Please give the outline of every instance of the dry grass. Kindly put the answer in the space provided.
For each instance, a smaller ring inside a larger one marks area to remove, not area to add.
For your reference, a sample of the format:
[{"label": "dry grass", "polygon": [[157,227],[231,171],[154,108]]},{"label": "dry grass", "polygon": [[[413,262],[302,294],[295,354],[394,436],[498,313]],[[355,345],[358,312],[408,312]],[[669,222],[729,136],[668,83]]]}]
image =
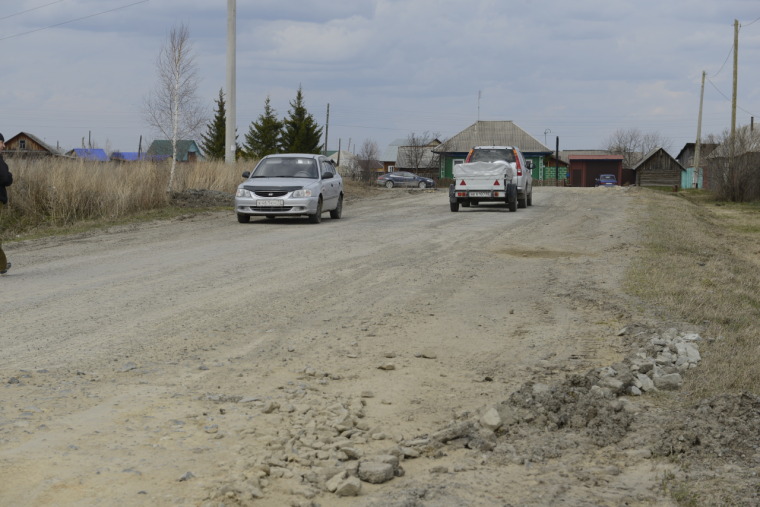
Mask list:
[{"label": "dry grass", "polygon": [[[14,184],[9,190],[10,201],[0,216],[0,229],[5,239],[70,232],[131,220],[141,220],[173,216],[188,213],[188,200],[179,208],[176,200],[166,193],[170,168],[170,163],[103,163],[56,159],[25,160],[12,158],[7,160],[14,175]],[[255,167],[255,161],[240,161],[232,166],[221,161],[177,164],[173,192],[195,189],[217,191],[232,195],[242,179],[242,172]],[[344,179],[347,200],[361,198],[380,191],[376,186]],[[205,209],[208,204],[197,202],[196,207]]]},{"label": "dry grass", "polygon": [[632,264],[627,284],[629,290],[665,314],[704,326],[706,337],[717,339],[702,347],[703,362],[687,380],[685,391],[696,399],[728,392],[755,391],[760,381],[760,292],[760,205],[717,203],[702,193],[680,193],[680,197],[654,192],[645,192],[650,211],[646,225],[646,247]]},{"label": "dry grass", "polygon": [[[66,160],[41,159],[35,160],[9,159],[8,163],[14,175],[14,184],[9,190],[9,203],[0,219],[5,235],[14,235],[42,227],[56,227],[69,226],[82,221],[111,221],[150,211],[171,207],[170,196],[166,193],[170,168],[169,163],[101,163]],[[217,190],[233,194],[244,170],[252,168],[251,162],[229,165],[222,163],[205,162],[194,164],[178,164],[175,176],[174,192],[192,189]]]}]

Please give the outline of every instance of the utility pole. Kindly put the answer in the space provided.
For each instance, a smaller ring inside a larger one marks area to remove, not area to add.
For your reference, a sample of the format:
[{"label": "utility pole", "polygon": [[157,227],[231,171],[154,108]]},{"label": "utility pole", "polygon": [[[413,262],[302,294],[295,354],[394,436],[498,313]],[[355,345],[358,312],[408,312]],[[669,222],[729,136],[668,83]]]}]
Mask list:
[{"label": "utility pole", "polygon": [[557,135],[556,139],[555,164],[555,186],[558,186],[559,176],[559,138]]},{"label": "utility pole", "polygon": [[737,93],[738,69],[738,45],[739,21],[735,19],[734,24],[734,39],[733,62],[733,83],[732,106],[731,129],[731,133],[732,143],[735,134],[736,128]]},{"label": "utility pole", "polygon": [[329,121],[330,111],[330,105],[328,102],[327,107],[326,117],[325,132],[325,137],[324,148],[323,152],[326,156],[327,153],[328,145]]},{"label": "utility pole", "polygon": [[228,101],[227,100],[228,107],[226,113],[225,136],[225,162],[228,164],[234,164],[236,159],[236,142],[235,138],[236,130],[236,0],[228,0],[227,46],[227,76],[226,74]]},{"label": "utility pole", "polygon": [[697,135],[695,147],[694,165],[695,171],[693,185],[694,188],[699,188],[700,164],[701,138],[702,115],[703,109],[703,104],[704,88],[706,72],[703,70],[702,77],[700,100],[698,119]]}]

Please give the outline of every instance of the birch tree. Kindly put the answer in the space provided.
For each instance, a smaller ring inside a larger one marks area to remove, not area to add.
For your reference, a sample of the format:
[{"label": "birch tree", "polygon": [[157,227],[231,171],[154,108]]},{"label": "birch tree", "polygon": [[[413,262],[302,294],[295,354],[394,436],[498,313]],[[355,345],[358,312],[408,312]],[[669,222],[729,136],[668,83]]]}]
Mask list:
[{"label": "birch tree", "polygon": [[145,110],[148,123],[165,137],[171,141],[172,151],[172,160],[167,192],[172,193],[177,159],[177,142],[182,139],[195,137],[205,121],[205,114],[196,96],[198,84],[198,74],[190,40],[189,28],[183,23],[171,29],[167,40],[161,49],[156,62],[158,80],[153,91],[146,100]]}]

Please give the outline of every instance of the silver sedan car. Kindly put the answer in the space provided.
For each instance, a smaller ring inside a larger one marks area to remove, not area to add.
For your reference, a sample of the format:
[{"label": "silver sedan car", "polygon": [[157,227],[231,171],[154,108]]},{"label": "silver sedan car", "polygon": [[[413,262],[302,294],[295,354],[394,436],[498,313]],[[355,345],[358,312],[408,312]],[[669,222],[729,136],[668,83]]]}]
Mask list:
[{"label": "silver sedan car", "polygon": [[342,217],[343,197],[343,182],[332,160],[322,155],[308,154],[279,154],[263,157],[252,172],[245,171],[242,175],[246,180],[238,186],[235,198],[235,209],[239,223],[247,223],[252,216],[264,216],[270,219],[280,216],[308,216],[310,223],[320,223],[324,212],[329,212],[332,219],[338,219]]}]

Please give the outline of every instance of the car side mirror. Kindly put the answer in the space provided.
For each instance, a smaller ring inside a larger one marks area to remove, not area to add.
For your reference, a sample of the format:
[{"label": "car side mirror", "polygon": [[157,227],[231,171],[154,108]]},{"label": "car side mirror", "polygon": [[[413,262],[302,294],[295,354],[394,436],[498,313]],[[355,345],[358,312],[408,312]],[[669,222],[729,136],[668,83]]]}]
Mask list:
[{"label": "car side mirror", "polygon": [[323,179],[329,179],[333,178],[333,173],[327,172],[329,173],[323,173],[322,178]]},{"label": "car side mirror", "polygon": [[249,171],[245,171],[242,173],[242,177],[248,179],[250,177],[250,173]]}]

